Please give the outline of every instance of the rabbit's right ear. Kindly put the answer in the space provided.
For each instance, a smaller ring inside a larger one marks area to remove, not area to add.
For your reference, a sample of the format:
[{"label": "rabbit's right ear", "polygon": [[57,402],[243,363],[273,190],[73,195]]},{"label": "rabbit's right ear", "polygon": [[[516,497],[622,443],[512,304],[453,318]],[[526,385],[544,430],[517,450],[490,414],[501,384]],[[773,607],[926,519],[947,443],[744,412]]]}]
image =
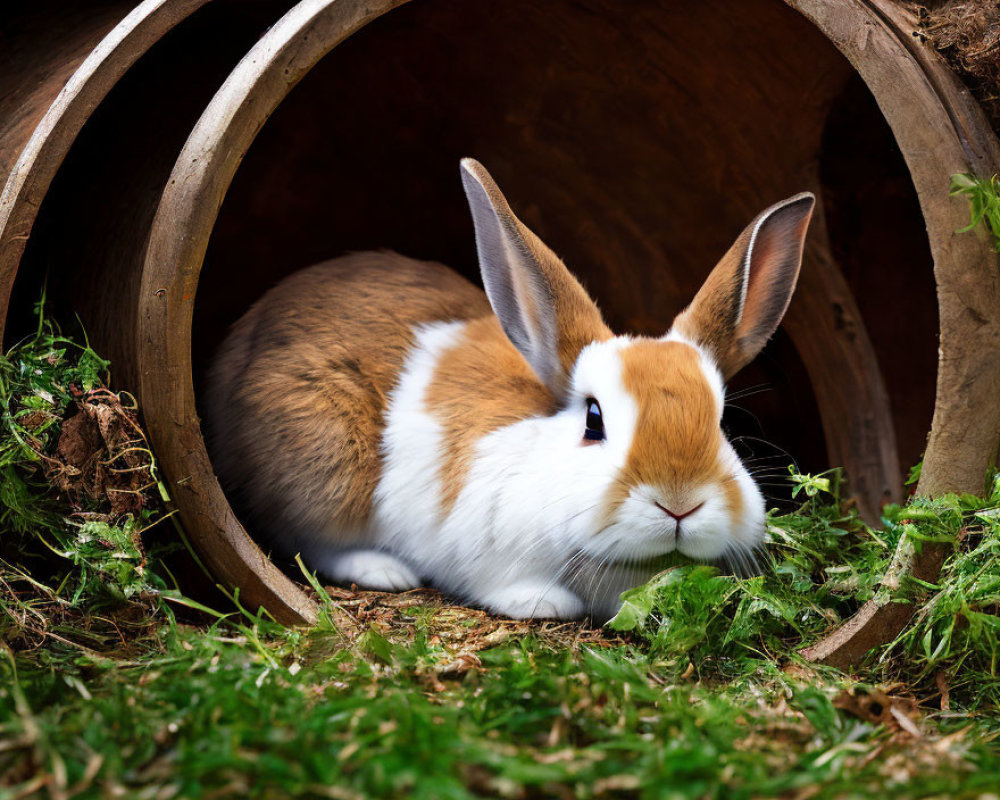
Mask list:
[{"label": "rabbit's right ear", "polygon": [[756,356],[776,330],[789,304],[799,273],[807,230],[815,202],[814,194],[804,192],[776,204],[765,210],[747,227],[708,277],[690,305],[676,319],[671,329],[696,342],[710,352],[726,380]]},{"label": "rabbit's right ear", "polygon": [[462,179],[474,222],[477,248],[485,290],[507,336],[528,362],[540,380],[559,398],[564,394],[569,375],[581,350],[591,342],[609,339],[612,334],[603,321],[595,303],[556,255],[514,215],[503,195],[484,167],[475,160],[467,158],[461,161]]}]

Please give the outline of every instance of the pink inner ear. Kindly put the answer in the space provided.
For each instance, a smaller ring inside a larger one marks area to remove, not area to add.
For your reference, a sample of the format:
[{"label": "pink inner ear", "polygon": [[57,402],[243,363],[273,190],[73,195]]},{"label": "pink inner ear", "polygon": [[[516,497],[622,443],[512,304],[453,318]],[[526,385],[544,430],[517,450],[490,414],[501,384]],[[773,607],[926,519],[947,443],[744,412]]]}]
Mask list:
[{"label": "pink inner ear", "polygon": [[786,309],[796,282],[801,256],[801,248],[809,218],[786,218],[780,215],[766,221],[756,236],[750,254],[749,275],[739,329],[739,338],[767,339],[774,333]]},{"label": "pink inner ear", "polygon": [[764,212],[744,231],[710,274],[692,302],[675,320],[674,330],[694,340],[711,351],[723,375],[728,379],[756,355],[776,329],[788,305],[797,280],[806,231],[815,201],[811,193],[802,193],[772,207]]},{"label": "pink inner ear", "polygon": [[775,250],[773,239],[768,236],[759,236],[753,250],[748,256],[749,264],[748,269],[749,273],[743,307],[740,319],[740,334],[745,335],[750,334],[761,322],[762,317],[769,309],[768,301],[771,297],[774,282]]}]

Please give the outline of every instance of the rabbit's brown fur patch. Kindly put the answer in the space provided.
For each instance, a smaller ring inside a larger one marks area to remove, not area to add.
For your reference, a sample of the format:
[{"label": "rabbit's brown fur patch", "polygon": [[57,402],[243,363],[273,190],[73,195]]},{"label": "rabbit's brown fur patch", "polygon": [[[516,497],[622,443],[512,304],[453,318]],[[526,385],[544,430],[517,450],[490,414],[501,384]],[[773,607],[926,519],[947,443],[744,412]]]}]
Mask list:
[{"label": "rabbit's brown fur patch", "polygon": [[730,518],[735,523],[742,515],[744,508],[744,498],[735,475],[731,475],[724,478],[723,487],[724,494]]},{"label": "rabbit's brown fur patch", "polygon": [[693,301],[676,319],[673,329],[691,340],[699,343],[713,353],[723,374],[727,379],[742,366],[740,353],[735,340],[735,331],[738,325],[740,305],[732,300],[741,296],[743,283],[742,261],[750,238],[748,231],[744,231],[742,235],[709,275]]},{"label": "rabbit's brown fur patch", "polygon": [[530,417],[550,415],[556,410],[557,400],[538,379],[525,359],[506,337],[497,318],[491,315],[470,321],[462,332],[460,341],[441,355],[425,397],[428,412],[442,424],[444,443],[440,477],[442,488],[441,506],[443,517],[450,512],[461,491],[478,442],[490,432]]},{"label": "rabbit's brown fur patch", "polygon": [[626,390],[635,398],[639,413],[632,445],[625,467],[628,482],[657,485],[668,475],[673,485],[662,487],[668,496],[688,486],[703,484],[719,477],[718,455],[722,444],[715,396],[704,372],[698,352],[691,346],[682,342],[640,339],[622,350],[623,380]]},{"label": "rabbit's brown fur patch", "polygon": [[740,492],[734,481],[728,481],[718,460],[723,438],[718,423],[716,398],[704,372],[699,354],[695,348],[682,342],[639,338],[621,351],[624,386],[636,401],[638,416],[632,444],[620,476],[605,498],[605,518],[609,521],[635,485],[654,486],[682,512],[689,502],[688,491],[726,480],[726,494],[731,510],[739,500],[732,497]]},{"label": "rabbit's brown fur patch", "polygon": [[387,401],[414,341],[413,327],[434,321],[467,319],[491,313],[484,292],[442,265],[412,260],[393,253],[358,253],[305,269],[274,287],[236,324],[218,356],[209,384],[208,400],[213,461],[224,486],[252,516],[255,530],[279,537],[289,529],[308,536],[360,538],[369,517],[381,469],[380,443]]}]

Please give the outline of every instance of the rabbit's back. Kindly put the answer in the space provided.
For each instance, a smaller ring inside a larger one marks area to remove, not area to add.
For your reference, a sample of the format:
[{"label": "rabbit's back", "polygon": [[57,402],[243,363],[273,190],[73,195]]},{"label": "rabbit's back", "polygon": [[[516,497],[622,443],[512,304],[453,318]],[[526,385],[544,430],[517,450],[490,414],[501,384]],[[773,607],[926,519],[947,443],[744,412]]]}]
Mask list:
[{"label": "rabbit's back", "polygon": [[441,264],[418,261],[387,252],[364,252],[325,262],[295,273],[270,290],[236,323],[216,357],[209,378],[205,409],[212,459],[224,487],[255,530],[267,535],[272,545],[288,554],[298,548],[299,537],[337,534],[347,544],[354,534],[362,538],[381,469],[380,442],[387,402],[414,341],[414,329],[424,323],[475,318],[491,313],[484,292]]}]

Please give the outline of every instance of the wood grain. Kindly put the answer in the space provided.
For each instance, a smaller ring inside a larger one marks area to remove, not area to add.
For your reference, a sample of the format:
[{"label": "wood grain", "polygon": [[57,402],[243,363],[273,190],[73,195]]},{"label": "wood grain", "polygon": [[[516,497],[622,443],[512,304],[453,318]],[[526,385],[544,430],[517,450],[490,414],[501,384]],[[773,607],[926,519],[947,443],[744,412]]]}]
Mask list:
[{"label": "wood grain", "polygon": [[35,37],[18,43],[18,71],[4,75],[11,85],[0,105],[0,179],[5,181],[0,198],[0,335],[2,339],[7,306],[18,267],[42,202],[55,175],[84,124],[122,75],[163,35],[209,0],[145,0],[130,11],[128,0],[85,8],[85,13],[68,14],[65,9],[39,9],[25,27],[32,31],[31,23],[43,25],[47,34],[41,42]]},{"label": "wood grain", "polygon": [[[950,175],[964,171],[986,176],[1000,172],[1000,147],[979,106],[931,48],[914,37],[915,22],[889,0],[853,0],[847,4],[830,0],[791,0],[793,4],[813,20],[846,55],[875,94],[907,160],[927,226],[937,285],[940,325],[940,344],[935,411],[917,491],[930,497],[950,492],[983,493],[987,468],[996,456],[1000,435],[1000,311],[1000,264],[983,227],[971,234],[956,233],[969,219],[965,199],[947,196]],[[850,621],[819,643],[802,651],[807,658],[841,666],[851,664],[871,648],[893,639],[912,614],[911,605],[871,600]],[[941,546],[927,546],[918,554],[907,540],[902,541],[883,583],[892,588],[905,573],[929,582],[936,580],[947,549]]]}]

